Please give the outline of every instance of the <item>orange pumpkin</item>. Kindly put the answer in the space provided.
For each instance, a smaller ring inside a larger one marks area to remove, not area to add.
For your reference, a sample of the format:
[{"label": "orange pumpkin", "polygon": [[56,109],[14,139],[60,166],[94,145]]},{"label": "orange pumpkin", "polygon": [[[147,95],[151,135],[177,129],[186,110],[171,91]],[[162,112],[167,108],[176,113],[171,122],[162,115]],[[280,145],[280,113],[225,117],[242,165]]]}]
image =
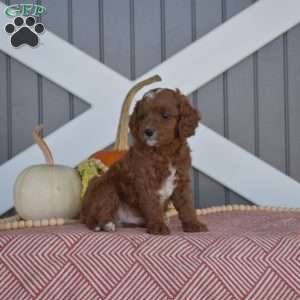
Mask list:
[{"label": "orange pumpkin", "polygon": [[98,159],[99,160],[105,165],[108,167],[109,167],[115,162],[121,159],[126,152],[126,150],[122,151],[118,150],[109,150],[105,151],[105,150],[103,151],[99,151],[90,156],[90,158]]},{"label": "orange pumpkin", "polygon": [[129,116],[129,112],[130,106],[137,92],[145,86],[161,80],[160,76],[156,75],[152,77],[142,81],[133,86],[126,96],[125,100],[122,107],[116,138],[115,145],[113,150],[107,150],[99,151],[90,156],[90,158],[98,159],[99,160],[108,167],[109,167],[115,162],[121,159],[128,149],[128,136]]}]

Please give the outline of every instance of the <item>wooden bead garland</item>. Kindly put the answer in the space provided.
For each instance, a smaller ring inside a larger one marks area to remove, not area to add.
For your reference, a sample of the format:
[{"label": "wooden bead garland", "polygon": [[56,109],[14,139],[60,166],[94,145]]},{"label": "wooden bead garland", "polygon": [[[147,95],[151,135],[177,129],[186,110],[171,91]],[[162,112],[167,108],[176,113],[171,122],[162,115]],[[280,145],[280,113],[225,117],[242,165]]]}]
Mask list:
[{"label": "wooden bead garland", "polygon": [[[294,208],[274,207],[261,207],[253,205],[245,205],[233,204],[235,205],[231,205],[215,206],[203,209],[197,209],[197,215],[204,215],[218,213],[222,213],[236,211],[261,211],[272,212],[296,212],[300,213],[300,208]],[[171,209],[168,213],[167,211],[167,216],[170,217],[176,215],[177,215],[177,211],[173,208],[171,208]]]},{"label": "wooden bead garland", "polygon": [[19,216],[15,216],[7,218],[1,219],[0,220],[0,230],[20,229],[27,228],[38,227],[55,226],[59,226],[67,224],[79,223],[79,220],[73,219],[54,218],[37,220],[20,220]]},{"label": "wooden bead garland", "polygon": [[[80,220],[76,219],[71,219],[55,218],[36,220],[21,220],[19,216],[17,215],[11,217],[0,219],[0,230],[4,230],[19,229],[36,227],[59,226],[69,224],[80,223]],[[217,213],[222,213],[236,211],[254,211],[252,212],[258,211],[262,212],[262,211],[278,213],[283,212],[295,212],[300,213],[300,208],[294,208],[272,207],[262,207],[251,205],[241,205],[236,204],[232,205],[215,206],[203,209],[197,209],[197,215],[205,215]],[[177,211],[172,207],[166,214],[167,218],[177,215]]]}]

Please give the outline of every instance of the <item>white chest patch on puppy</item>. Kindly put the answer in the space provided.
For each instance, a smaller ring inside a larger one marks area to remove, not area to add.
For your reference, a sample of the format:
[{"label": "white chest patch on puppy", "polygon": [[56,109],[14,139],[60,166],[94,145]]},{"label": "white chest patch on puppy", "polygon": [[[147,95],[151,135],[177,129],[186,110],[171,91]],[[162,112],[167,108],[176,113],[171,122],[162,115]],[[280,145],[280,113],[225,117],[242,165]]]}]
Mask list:
[{"label": "white chest patch on puppy", "polygon": [[176,187],[176,169],[171,165],[169,168],[171,174],[169,175],[163,183],[161,188],[158,192],[159,196],[160,196],[160,200],[162,204],[173,194],[174,190]]}]

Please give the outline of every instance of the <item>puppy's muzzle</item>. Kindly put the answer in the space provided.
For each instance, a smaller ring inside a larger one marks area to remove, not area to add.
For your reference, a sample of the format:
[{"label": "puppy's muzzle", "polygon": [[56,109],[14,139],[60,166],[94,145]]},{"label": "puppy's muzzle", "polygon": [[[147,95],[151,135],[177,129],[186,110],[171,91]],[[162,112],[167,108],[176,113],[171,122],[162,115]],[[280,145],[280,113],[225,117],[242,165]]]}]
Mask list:
[{"label": "puppy's muzzle", "polygon": [[147,138],[151,138],[154,134],[156,132],[152,129],[149,128],[145,129],[144,134]]},{"label": "puppy's muzzle", "polygon": [[157,134],[156,130],[155,130],[151,128],[146,128],[144,131],[144,138],[147,144],[151,146],[155,145],[157,142]]}]

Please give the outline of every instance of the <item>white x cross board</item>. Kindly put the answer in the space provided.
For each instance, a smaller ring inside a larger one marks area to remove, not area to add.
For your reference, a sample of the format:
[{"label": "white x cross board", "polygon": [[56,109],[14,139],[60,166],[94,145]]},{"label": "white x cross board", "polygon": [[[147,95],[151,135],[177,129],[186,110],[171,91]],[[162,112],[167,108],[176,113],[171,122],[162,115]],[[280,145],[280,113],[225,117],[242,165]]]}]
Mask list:
[{"label": "white x cross board", "polygon": [[[57,162],[69,165],[75,165],[93,152],[110,144],[114,138],[121,106],[124,96],[133,83],[50,32],[46,32],[42,38],[43,43],[37,48],[24,47],[20,50],[11,47],[8,36],[4,33],[0,34],[0,50],[31,68],[80,98],[91,104],[91,109],[49,135],[46,140],[53,152]],[[228,21],[136,80],[138,81],[157,73],[163,78],[162,86],[172,88],[179,87],[184,93],[189,94],[300,22],[300,0],[261,0]],[[277,206],[300,207],[300,184],[203,125],[201,125],[194,137],[190,139],[194,167],[256,204]],[[20,171],[32,164],[37,164],[43,161],[40,152],[36,146],[32,146],[12,159],[0,166],[0,214],[13,206],[12,195],[13,182]],[[4,28],[9,19],[1,15],[0,28]],[[0,11],[4,11],[5,5],[0,2]]]}]

